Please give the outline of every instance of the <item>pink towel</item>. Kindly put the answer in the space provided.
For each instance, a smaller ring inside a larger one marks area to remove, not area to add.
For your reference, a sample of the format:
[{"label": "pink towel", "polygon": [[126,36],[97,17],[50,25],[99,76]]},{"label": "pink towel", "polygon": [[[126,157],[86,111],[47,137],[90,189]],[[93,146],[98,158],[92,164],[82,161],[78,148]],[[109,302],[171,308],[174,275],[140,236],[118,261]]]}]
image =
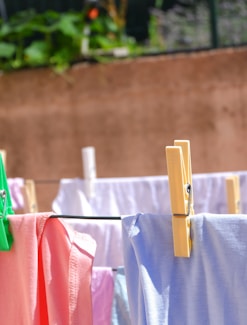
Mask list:
[{"label": "pink towel", "polygon": [[75,232],[69,226],[59,219],[49,219],[50,212],[34,214],[14,215],[9,216],[11,232],[14,238],[14,243],[10,251],[0,253],[0,275],[1,279],[0,298],[0,315],[1,323],[8,325],[75,325],[79,324],[92,325],[91,281],[92,265],[96,247],[95,241],[88,235]]}]

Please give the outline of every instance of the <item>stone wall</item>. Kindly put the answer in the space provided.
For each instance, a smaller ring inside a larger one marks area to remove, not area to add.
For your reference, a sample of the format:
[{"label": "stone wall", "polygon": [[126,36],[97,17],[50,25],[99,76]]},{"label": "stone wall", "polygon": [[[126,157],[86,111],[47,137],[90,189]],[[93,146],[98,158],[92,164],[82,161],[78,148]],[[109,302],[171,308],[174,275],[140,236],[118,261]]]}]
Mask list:
[{"label": "stone wall", "polygon": [[[107,64],[78,64],[63,75],[57,75],[49,69],[35,69],[0,75],[0,148],[7,149],[7,177],[21,177],[47,181],[70,177],[82,177],[81,147],[93,145],[96,149],[97,173],[98,177],[116,177],[162,175],[166,173],[165,146],[172,145],[174,139],[189,139],[191,143],[193,173],[245,170],[247,165],[246,128],[247,120],[247,49],[225,49],[198,53],[135,59]],[[37,191],[40,210],[49,210],[58,188],[58,183],[46,183],[37,183]]]}]

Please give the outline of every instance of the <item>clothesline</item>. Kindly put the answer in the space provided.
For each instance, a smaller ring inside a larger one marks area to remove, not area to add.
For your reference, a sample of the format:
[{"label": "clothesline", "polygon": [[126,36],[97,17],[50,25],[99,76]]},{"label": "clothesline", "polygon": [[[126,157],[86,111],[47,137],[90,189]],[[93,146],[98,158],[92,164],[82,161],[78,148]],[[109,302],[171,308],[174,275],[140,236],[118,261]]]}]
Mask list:
[{"label": "clothesline", "polygon": [[85,216],[79,215],[81,216],[69,215],[51,215],[50,218],[62,218],[75,219],[79,219],[96,220],[121,220],[121,216]]},{"label": "clothesline", "polygon": [[[130,214],[141,211],[156,213],[170,213],[170,208],[168,182],[167,176],[162,175],[160,176],[126,177],[112,178],[96,178],[94,182],[95,186],[95,196],[92,198],[88,198],[85,193],[85,181],[83,178],[43,179],[34,179],[34,183],[40,188],[46,186],[55,185],[58,189],[53,198],[51,198],[50,207],[54,213],[63,215],[110,216],[116,216]],[[247,180],[247,171],[237,171],[235,172],[230,172],[199,174],[193,174],[194,209],[196,213],[202,212],[221,213],[227,213],[227,207],[225,183],[226,176],[232,174],[239,175],[240,179],[241,199],[241,207],[243,213],[247,212]],[[13,208],[17,210],[23,209],[23,195],[21,188],[24,184],[25,180],[20,178],[9,178],[8,180],[12,198]],[[40,199],[38,195],[37,199],[38,203]]]}]

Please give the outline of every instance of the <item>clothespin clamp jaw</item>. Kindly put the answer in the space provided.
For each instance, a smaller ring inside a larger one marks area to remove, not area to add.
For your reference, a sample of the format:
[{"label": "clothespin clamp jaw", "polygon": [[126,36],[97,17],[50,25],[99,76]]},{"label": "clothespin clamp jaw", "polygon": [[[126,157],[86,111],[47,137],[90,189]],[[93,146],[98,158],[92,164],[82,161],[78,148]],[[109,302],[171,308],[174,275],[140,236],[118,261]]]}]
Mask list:
[{"label": "clothespin clamp jaw", "polygon": [[12,204],[9,190],[8,186],[7,179],[1,155],[0,156],[0,251],[9,251],[11,248],[13,242],[13,238],[11,232],[10,234],[9,225],[9,221],[7,217],[7,215],[14,214],[14,212],[12,209]]},{"label": "clothespin clamp jaw", "polygon": [[6,192],[5,190],[1,190],[0,193],[0,195],[3,207],[4,207],[2,212],[0,216],[0,251],[9,251],[11,247],[13,242],[13,238],[9,230],[9,221],[6,216]]},{"label": "clothespin clamp jaw", "polygon": [[188,140],[174,140],[174,146],[166,146],[166,155],[168,175],[170,194],[170,199],[172,214],[173,244],[174,242],[174,255],[178,257],[190,257],[191,248],[190,229],[190,215],[194,214],[193,201],[192,179],[191,166],[190,143]]},{"label": "clothespin clamp jaw", "polygon": [[7,153],[5,149],[0,149],[0,153],[3,161],[3,164],[6,172],[6,158],[7,160],[6,156],[7,158]]},{"label": "clothespin clamp jaw", "polygon": [[1,154],[0,156],[0,251],[9,251],[11,247],[13,242],[13,238],[9,230],[9,221],[7,217],[7,215],[12,214],[14,214],[14,211],[12,210],[12,206],[10,194],[6,175]]},{"label": "clothespin clamp jaw", "polygon": [[227,199],[228,209],[228,213],[233,214],[237,214],[241,213],[240,202],[240,187],[239,176],[237,175],[234,175],[226,177],[226,185]]}]

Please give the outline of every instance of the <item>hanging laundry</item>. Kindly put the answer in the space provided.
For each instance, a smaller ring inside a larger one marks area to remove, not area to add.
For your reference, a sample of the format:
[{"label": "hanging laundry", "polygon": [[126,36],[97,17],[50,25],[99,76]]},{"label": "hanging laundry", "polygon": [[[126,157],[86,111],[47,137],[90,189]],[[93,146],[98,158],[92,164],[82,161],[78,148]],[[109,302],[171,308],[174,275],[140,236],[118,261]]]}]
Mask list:
[{"label": "hanging laundry", "polygon": [[90,235],[97,243],[97,247],[93,263],[93,266],[109,267],[116,268],[120,265],[123,265],[122,233],[121,220],[111,220],[110,216],[108,220],[104,220],[84,219],[75,219],[72,217],[63,220],[70,225],[70,227],[78,232],[82,233],[86,233]]},{"label": "hanging laundry", "polygon": [[9,215],[10,228],[14,241],[10,251],[6,252],[0,252],[0,261],[1,265],[0,274],[2,281],[0,293],[0,319],[4,324],[13,325],[33,325],[66,324],[73,325],[82,323],[86,325],[92,325],[91,283],[92,267],[96,246],[95,242],[89,235],[76,232],[61,220],[49,218],[50,213],[40,213],[36,214]]},{"label": "hanging laundry", "polygon": [[247,220],[246,215],[199,214],[191,216],[191,227],[192,249],[190,258],[174,257],[173,246],[171,216],[163,215],[139,214],[134,216],[123,216],[122,221],[123,226],[124,258],[125,272],[129,298],[131,320],[134,325],[202,325],[215,324],[230,325],[234,324],[245,325],[246,321],[247,279],[246,275],[247,227]]},{"label": "hanging laundry", "polygon": [[110,325],[111,319],[111,313],[113,297],[114,281],[114,270],[110,267],[93,267],[92,278],[92,284],[91,288],[92,292],[93,317],[93,325]]},{"label": "hanging laundry", "polygon": [[[95,178],[95,197],[88,200],[84,192],[85,188],[84,180],[78,178],[74,179],[61,179],[58,192],[52,203],[52,208],[55,213],[60,214],[82,215],[95,216],[106,216],[129,215],[141,212],[157,214],[167,214],[171,213],[169,197],[168,176],[148,176],[144,177],[103,178]],[[234,172],[209,173],[201,174],[192,174],[193,181],[194,207],[196,213],[206,212],[213,213],[227,213],[227,200],[225,180],[227,176],[238,175],[240,180],[241,200],[241,209],[243,213],[247,213],[247,171],[238,171]]]},{"label": "hanging laundry", "polygon": [[12,203],[12,207],[14,211],[20,210],[23,209],[24,205],[24,201],[23,197],[22,190],[21,190],[24,185],[24,179],[19,177],[15,177],[17,178],[8,178],[7,180],[10,192]]},{"label": "hanging laundry", "polygon": [[112,312],[111,325],[131,325],[128,297],[126,279],[124,269],[124,265],[117,268],[114,284],[114,294],[112,306]]}]

